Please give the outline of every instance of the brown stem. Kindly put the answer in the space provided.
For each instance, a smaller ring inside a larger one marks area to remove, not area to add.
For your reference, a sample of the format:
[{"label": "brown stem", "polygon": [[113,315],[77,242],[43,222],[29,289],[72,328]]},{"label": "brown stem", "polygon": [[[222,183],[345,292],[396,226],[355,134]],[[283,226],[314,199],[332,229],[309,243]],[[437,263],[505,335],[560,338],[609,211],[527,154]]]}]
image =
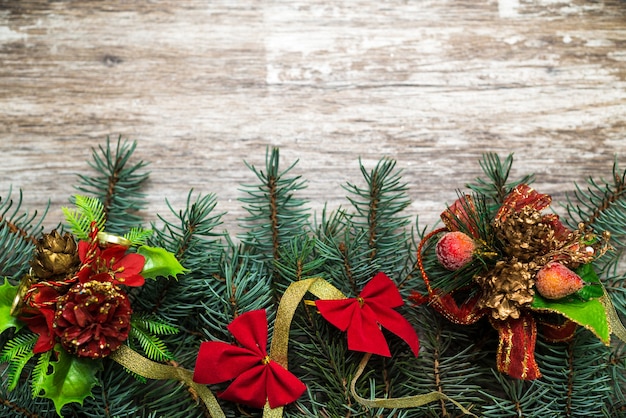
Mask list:
[{"label": "brown stem", "polygon": [[39,418],[39,415],[35,413],[31,412],[26,409],[21,407],[14,403],[6,399],[1,399],[0,402],[4,405],[12,410],[25,416],[25,417],[32,418]]}]

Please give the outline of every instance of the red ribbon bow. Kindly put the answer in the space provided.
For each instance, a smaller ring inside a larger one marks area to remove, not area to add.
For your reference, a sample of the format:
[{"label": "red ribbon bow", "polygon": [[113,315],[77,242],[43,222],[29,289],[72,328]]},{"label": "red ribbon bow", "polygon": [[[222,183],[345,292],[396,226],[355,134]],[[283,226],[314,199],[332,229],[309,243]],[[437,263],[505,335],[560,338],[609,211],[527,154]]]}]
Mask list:
[{"label": "red ribbon bow", "polygon": [[316,300],[316,306],[323,317],[342,331],[347,331],[348,346],[350,350],[370,353],[390,357],[390,350],[379,325],[403,339],[410,347],[416,357],[420,348],[418,337],[414,329],[404,317],[393,309],[405,304],[396,286],[388,276],[380,272],[366,284],[357,298],[352,298],[333,300]]},{"label": "red ribbon bow", "polygon": [[[419,304],[428,301],[432,307],[456,324],[471,324],[476,322],[489,312],[478,308],[479,295],[466,300],[459,306],[451,293],[443,294],[437,289],[432,289],[422,262],[422,250],[425,242],[442,232],[464,229],[475,238],[480,238],[475,221],[476,206],[470,196],[463,196],[440,215],[447,227],[433,231],[421,240],[418,250],[418,264],[430,295],[426,298],[416,293],[410,298]],[[534,356],[537,334],[537,323],[531,312],[524,311],[518,319],[509,318],[504,320],[490,318],[491,325],[499,332],[499,343],[497,353],[497,366],[499,371],[519,379],[532,380],[542,377]],[[503,221],[510,215],[528,207],[539,211],[549,206],[551,202],[550,195],[540,194],[526,184],[519,184],[505,198],[495,217],[495,221]],[[547,333],[549,340],[562,341],[571,337],[576,328],[575,323],[567,321],[563,326],[549,328]],[[566,238],[569,232],[555,215],[544,215],[543,222],[551,226],[557,238]]]},{"label": "red ribbon bow", "polygon": [[220,398],[258,408],[263,408],[267,401],[272,409],[293,402],[301,396],[307,387],[298,378],[279,364],[269,358],[266,349],[268,333],[268,325],[265,310],[255,310],[240,315],[229,324],[228,329],[241,346],[234,345],[223,342],[203,342],[200,347],[195,367],[193,379],[195,383],[208,384],[214,384],[226,381],[233,380],[226,390],[217,394]]}]

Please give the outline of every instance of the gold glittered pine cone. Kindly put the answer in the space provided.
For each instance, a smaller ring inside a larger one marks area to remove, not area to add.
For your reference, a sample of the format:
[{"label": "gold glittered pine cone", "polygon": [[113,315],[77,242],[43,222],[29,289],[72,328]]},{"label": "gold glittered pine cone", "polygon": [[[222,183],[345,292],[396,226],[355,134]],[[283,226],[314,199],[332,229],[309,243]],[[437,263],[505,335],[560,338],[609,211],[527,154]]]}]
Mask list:
[{"label": "gold glittered pine cone", "polygon": [[38,241],[36,245],[34,258],[30,262],[33,275],[41,280],[60,279],[75,273],[78,268],[80,261],[77,250],[77,245],[72,235],[66,232],[62,237],[55,229],[49,234],[44,234]]},{"label": "gold glittered pine cone", "polygon": [[522,309],[529,306],[533,300],[535,292],[533,288],[535,282],[536,266],[532,263],[523,263],[516,260],[507,260],[505,261],[498,261],[494,267],[485,274],[476,276],[475,280],[483,290],[483,294],[478,303],[479,308],[491,310],[493,318],[501,320],[505,320],[509,318],[518,319]]},{"label": "gold glittered pine cone", "polygon": [[544,216],[538,211],[528,206],[518,212],[512,214],[503,221],[498,223],[494,227],[498,238],[503,244],[503,250],[507,256],[517,259],[523,262],[528,262],[534,259],[550,252],[558,243],[553,226],[544,221]]}]

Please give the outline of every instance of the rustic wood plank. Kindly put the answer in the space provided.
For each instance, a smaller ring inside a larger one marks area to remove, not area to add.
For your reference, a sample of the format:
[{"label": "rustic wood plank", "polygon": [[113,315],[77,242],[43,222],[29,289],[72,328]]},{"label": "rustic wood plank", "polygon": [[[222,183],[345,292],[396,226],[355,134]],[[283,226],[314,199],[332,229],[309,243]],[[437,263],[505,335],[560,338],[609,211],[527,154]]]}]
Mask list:
[{"label": "rustic wood plank", "polygon": [[483,151],[516,152],[516,173],[537,172],[537,187],[560,198],[575,182],[600,173],[608,177],[615,157],[624,162],[626,91],[626,4],[617,0],[595,1],[571,0],[428,1],[257,1],[251,0],[131,2],[97,1],[0,1],[0,193],[5,194],[10,185],[24,190],[25,206],[40,209],[50,199],[49,225],[56,225],[76,181],[75,172],[88,172],[85,162],[108,134],[138,140],[137,158],[152,162],[146,216],[154,221],[156,212],[166,212],[165,197],[176,207],[183,207],[189,188],[198,193],[217,193],[227,230],[238,231],[238,218],[242,217],[240,184],[254,181],[243,160],[262,166],[267,145],[280,146],[285,163],[301,159],[294,172],[309,179],[309,186],[302,194],[318,214],[326,201],[332,209],[347,203],[340,184],[360,181],[358,157],[370,168],[384,155],[396,159],[403,170],[414,202],[409,210],[425,223],[434,223],[444,204],[455,199],[457,189],[481,173],[477,161]]}]

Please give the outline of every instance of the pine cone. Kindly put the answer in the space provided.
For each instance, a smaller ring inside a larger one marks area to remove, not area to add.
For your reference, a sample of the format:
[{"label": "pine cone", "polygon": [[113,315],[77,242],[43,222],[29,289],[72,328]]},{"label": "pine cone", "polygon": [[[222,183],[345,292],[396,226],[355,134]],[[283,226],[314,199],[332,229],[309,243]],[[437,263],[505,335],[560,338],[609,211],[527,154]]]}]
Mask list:
[{"label": "pine cone", "polygon": [[128,337],[130,329],[130,319],[132,311],[129,299],[110,282],[91,281],[83,284],[78,284],[71,288],[68,293],[59,299],[53,325],[54,331],[67,351],[81,357],[100,358],[107,356],[118,348]]},{"label": "pine cone", "polygon": [[62,237],[55,229],[49,234],[44,234],[38,241],[36,246],[35,255],[30,264],[33,270],[33,275],[41,280],[62,279],[69,275],[73,275],[76,271],[80,262],[77,250],[77,245],[71,234],[65,233]]}]

